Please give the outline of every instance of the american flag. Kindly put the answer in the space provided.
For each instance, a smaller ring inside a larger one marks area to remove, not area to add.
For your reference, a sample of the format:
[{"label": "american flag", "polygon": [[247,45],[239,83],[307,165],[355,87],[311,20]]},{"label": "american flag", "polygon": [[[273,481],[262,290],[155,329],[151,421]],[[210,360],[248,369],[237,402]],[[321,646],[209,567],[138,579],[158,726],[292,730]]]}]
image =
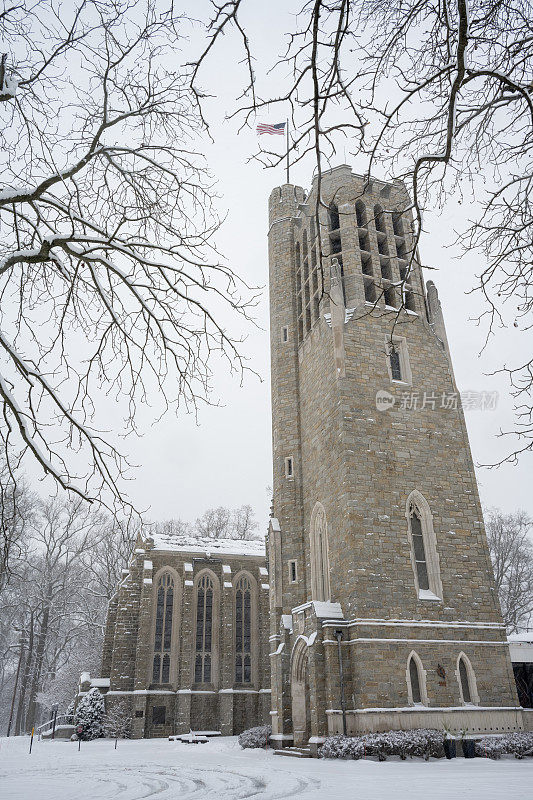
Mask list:
[{"label": "american flag", "polygon": [[259,135],[263,134],[280,135],[284,134],[286,122],[274,124],[257,124],[257,132]]}]

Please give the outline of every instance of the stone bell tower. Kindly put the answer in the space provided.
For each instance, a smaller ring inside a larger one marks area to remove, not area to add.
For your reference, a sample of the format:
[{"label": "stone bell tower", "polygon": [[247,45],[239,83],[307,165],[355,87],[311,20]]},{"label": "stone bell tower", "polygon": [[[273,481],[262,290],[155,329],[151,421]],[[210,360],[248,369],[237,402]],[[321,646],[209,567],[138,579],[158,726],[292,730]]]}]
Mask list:
[{"label": "stone bell tower", "polygon": [[[412,239],[410,200],[402,183],[367,182],[344,165],[324,174],[318,224],[315,217],[316,181],[307,196],[302,188],[287,184],[273,190],[269,202],[269,248],[272,378],[274,501],[269,536],[271,626],[272,716],[274,737],[283,745],[309,743],[314,750],[328,733],[427,727],[499,732],[522,727],[505,633],[495,591],[473,465],[449,355],[442,313],[434,284],[425,287]],[[325,256],[320,269],[320,243]]]}]

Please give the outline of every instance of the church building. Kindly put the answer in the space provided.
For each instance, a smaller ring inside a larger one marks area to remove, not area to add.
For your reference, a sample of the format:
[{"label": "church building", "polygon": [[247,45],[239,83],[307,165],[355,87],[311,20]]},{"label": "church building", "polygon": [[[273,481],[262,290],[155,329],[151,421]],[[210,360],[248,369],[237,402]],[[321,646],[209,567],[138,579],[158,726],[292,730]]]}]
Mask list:
[{"label": "church building", "polygon": [[[430,727],[475,733],[519,730],[522,721],[504,627],[497,598],[468,438],[453,372],[440,303],[433,282],[425,287],[412,232],[411,202],[403,183],[367,182],[342,165],[322,175],[320,208],[316,219],[316,178],[308,195],[298,186],[284,185],[272,191],[269,202],[269,244],[274,495],[269,537],[272,720],[274,736],[281,746],[309,744],[314,751],[327,734]],[[320,270],[320,246],[327,268]]]},{"label": "church building", "polygon": [[105,635],[100,686],[105,678],[107,710],[120,701],[130,708],[133,738],[161,737],[195,730],[235,734],[269,719],[270,703],[270,673],[268,653],[268,600],[269,590],[264,541],[198,539],[172,534],[154,536],[139,537],[134,554],[109,608]]}]

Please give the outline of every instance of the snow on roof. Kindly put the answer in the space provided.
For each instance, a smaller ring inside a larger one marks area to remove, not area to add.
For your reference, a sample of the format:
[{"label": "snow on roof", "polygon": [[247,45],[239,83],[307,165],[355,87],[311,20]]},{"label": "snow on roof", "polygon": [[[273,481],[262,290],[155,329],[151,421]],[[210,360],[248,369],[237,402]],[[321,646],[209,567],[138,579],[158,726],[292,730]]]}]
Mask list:
[{"label": "snow on roof", "polygon": [[214,539],[189,536],[181,534],[159,534],[153,533],[151,537],[154,543],[153,550],[170,551],[180,551],[188,553],[196,553],[206,555],[215,555],[219,554],[230,555],[241,555],[265,557],[265,540]]},{"label": "snow on roof", "polygon": [[526,631],[528,632],[515,633],[509,634],[507,638],[509,642],[528,642],[533,643],[533,631]]}]

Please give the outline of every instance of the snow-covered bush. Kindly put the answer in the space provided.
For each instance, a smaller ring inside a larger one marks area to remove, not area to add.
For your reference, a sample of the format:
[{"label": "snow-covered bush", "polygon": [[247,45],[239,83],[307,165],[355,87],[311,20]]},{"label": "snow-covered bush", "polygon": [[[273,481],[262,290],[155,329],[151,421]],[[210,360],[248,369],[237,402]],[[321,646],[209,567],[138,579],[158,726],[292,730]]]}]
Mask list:
[{"label": "snow-covered bush", "polygon": [[497,760],[503,755],[513,755],[520,760],[525,756],[533,756],[533,732],[512,732],[499,737],[486,737],[476,742],[476,755]]},{"label": "snow-covered bush", "polygon": [[271,727],[272,726],[267,725],[263,726],[259,726],[246,730],[239,735],[238,739],[239,743],[242,748],[265,748],[272,732]]},{"label": "snow-covered bush", "polygon": [[75,714],[75,726],[81,725],[84,729],[80,735],[81,740],[87,741],[103,737],[104,733],[103,724],[105,713],[104,698],[96,687],[89,690],[87,694],[83,696],[78,705]]},{"label": "snow-covered bush", "polygon": [[342,735],[327,737],[318,754],[322,758],[352,759],[357,760],[364,757],[365,753],[362,737],[350,737]]},{"label": "snow-covered bush", "polygon": [[421,757],[427,759],[431,757],[440,758],[444,757],[444,733],[440,731],[431,729],[419,729],[407,731],[391,731],[380,733],[365,734],[357,737],[348,737],[341,735],[328,737],[320,750],[320,757],[325,758],[359,759],[365,757],[377,757],[381,762],[389,756],[399,756],[403,759],[410,757]]}]

